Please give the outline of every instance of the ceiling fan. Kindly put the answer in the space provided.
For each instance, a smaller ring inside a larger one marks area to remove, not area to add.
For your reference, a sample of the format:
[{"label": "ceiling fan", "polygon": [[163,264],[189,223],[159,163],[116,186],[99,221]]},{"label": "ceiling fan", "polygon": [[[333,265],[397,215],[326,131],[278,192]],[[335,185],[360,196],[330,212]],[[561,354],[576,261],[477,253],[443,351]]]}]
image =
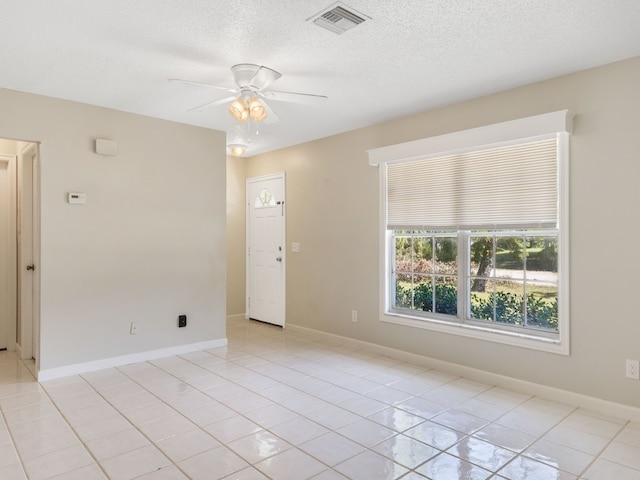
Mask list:
[{"label": "ceiling fan", "polygon": [[323,95],[269,90],[268,87],[282,76],[282,74],[268,67],[254,64],[245,63],[232,66],[231,71],[236,87],[229,87],[180,79],[169,79],[170,82],[177,82],[212,88],[225,91],[232,95],[188,109],[188,111],[201,110],[231,102],[228,111],[236,120],[247,123],[250,119],[256,122],[264,121],[270,123],[279,120],[265,100],[270,100],[311,104],[324,101],[329,97]]}]

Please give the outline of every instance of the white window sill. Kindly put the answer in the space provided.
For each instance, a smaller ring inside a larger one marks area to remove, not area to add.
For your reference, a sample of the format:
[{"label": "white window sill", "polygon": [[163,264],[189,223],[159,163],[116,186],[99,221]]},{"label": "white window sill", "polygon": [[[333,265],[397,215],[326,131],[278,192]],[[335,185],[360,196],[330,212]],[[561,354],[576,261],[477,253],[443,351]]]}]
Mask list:
[{"label": "white window sill", "polygon": [[411,327],[418,328],[494,342],[556,354],[569,355],[569,348],[568,341],[563,342],[562,339],[547,338],[530,334],[497,329],[468,324],[448,322],[448,321],[430,318],[418,318],[394,312],[382,313],[380,320],[387,323],[391,323]]}]

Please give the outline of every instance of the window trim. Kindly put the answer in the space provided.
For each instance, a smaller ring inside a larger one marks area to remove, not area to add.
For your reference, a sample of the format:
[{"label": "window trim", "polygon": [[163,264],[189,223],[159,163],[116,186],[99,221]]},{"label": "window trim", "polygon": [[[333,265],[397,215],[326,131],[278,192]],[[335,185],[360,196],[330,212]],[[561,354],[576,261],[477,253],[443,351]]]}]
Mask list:
[{"label": "window trim", "polygon": [[564,355],[570,354],[569,215],[569,135],[572,130],[573,115],[567,110],[555,112],[524,118],[394,145],[368,150],[369,164],[377,167],[386,164],[420,159],[428,156],[451,155],[472,149],[510,142],[524,141],[530,138],[554,134],[558,139],[559,222],[558,235],[558,248],[559,332],[557,338],[548,338],[530,333],[476,325],[471,322],[452,322],[433,316],[419,318],[391,310],[392,302],[389,271],[390,265],[391,232],[386,229],[386,168],[380,168],[379,182],[380,200],[379,210],[380,218],[380,238],[379,321],[429,330]]}]

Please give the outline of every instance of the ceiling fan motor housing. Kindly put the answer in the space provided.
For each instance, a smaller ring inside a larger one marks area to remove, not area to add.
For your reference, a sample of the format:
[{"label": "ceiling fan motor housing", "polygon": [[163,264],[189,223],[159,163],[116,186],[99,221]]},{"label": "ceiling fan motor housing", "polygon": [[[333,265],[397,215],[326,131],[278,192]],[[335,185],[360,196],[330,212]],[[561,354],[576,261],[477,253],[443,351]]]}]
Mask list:
[{"label": "ceiling fan motor housing", "polygon": [[253,90],[261,90],[274,81],[280,78],[283,75],[274,70],[267,67],[254,64],[243,63],[230,67],[236,83],[242,90],[247,87]]}]

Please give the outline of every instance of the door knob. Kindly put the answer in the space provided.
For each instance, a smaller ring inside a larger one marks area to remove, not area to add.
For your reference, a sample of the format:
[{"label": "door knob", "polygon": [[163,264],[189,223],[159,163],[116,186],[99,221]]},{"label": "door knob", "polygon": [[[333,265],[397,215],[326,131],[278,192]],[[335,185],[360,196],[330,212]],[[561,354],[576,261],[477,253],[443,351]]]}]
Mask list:
[{"label": "door knob", "polygon": [[276,257],[276,261],[278,262],[282,262],[282,257]]},{"label": "door knob", "polygon": [[26,270],[31,271],[35,271],[35,265],[33,264],[26,266]]}]

